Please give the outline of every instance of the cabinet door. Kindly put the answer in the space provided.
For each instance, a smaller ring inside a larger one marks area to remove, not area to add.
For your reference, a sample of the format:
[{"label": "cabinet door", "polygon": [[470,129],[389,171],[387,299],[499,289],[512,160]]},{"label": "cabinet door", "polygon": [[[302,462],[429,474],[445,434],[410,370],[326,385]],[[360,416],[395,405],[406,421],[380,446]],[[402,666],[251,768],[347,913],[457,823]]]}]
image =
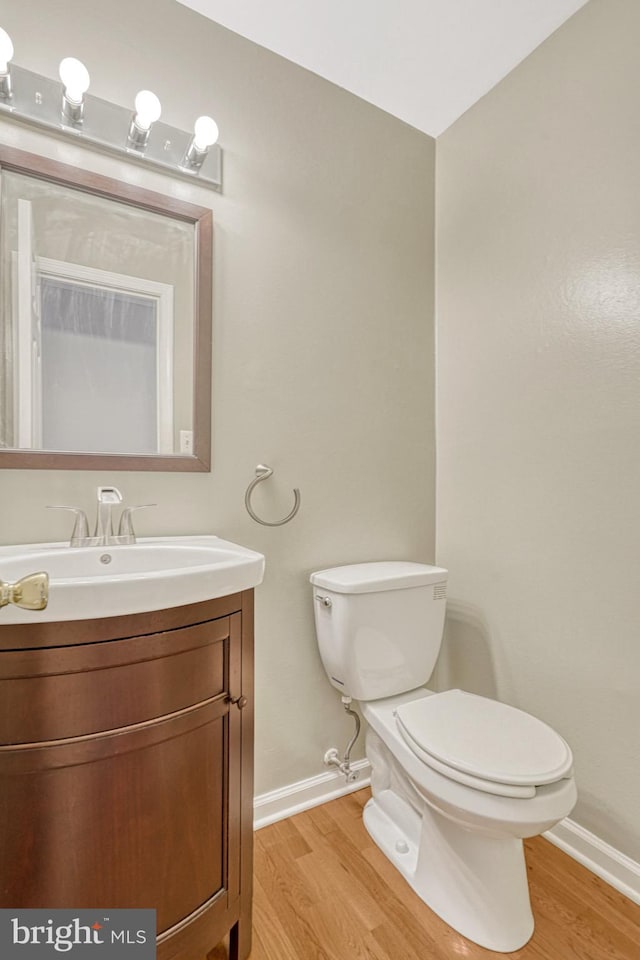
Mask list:
[{"label": "cabinet door", "polygon": [[225,690],[199,703],[158,718],[90,735],[0,748],[0,907],[15,908],[43,907],[86,908],[144,907],[157,909],[159,933],[168,931],[208,904],[222,915],[238,896],[240,710],[229,701],[239,696],[240,659],[239,615],[230,616],[227,636],[214,642],[223,644]]}]

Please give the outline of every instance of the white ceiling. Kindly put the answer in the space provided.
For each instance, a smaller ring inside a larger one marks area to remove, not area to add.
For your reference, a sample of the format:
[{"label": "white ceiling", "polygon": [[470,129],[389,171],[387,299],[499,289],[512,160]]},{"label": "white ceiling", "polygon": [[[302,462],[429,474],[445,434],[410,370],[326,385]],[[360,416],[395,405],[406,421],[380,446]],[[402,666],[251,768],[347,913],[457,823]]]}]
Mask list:
[{"label": "white ceiling", "polygon": [[588,0],[267,0],[177,0],[184,5],[351,92],[434,137],[440,134],[574,13]]}]

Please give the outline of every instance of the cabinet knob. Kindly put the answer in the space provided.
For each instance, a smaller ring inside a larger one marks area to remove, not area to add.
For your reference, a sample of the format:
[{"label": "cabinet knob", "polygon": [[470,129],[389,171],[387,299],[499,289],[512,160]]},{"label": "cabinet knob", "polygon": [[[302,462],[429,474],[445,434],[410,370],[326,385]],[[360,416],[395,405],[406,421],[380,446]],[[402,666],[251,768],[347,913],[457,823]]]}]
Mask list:
[{"label": "cabinet knob", "polygon": [[243,696],[237,697],[228,697],[227,702],[234,704],[239,708],[237,709],[243,709],[248,703],[247,697]]}]

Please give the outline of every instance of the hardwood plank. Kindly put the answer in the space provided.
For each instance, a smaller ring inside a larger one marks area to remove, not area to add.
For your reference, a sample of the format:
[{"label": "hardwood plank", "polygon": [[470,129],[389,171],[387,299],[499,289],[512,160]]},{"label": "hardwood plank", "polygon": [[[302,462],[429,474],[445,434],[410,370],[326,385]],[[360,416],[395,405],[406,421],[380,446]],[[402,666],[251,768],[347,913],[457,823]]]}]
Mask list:
[{"label": "hardwood plank", "polygon": [[313,808],[298,816],[303,822],[309,821],[316,829],[320,833],[324,834],[333,832],[336,827],[335,820],[328,811],[330,804],[323,804]]},{"label": "hardwood plank", "polygon": [[341,911],[346,904],[347,911],[355,914],[360,925],[367,931],[373,931],[380,923],[380,908],[374,897],[368,891],[360,879],[341,865],[337,869],[333,859],[324,852],[311,853],[299,861],[299,868],[308,871],[308,883],[314,890],[317,903],[327,904],[330,899],[332,906],[339,904]]},{"label": "hardwood plank", "polygon": [[[305,960],[334,960],[317,938],[313,926],[308,919],[311,912],[308,907],[318,908],[305,889],[304,879],[295,868],[296,861],[284,855],[278,844],[260,851],[256,850],[256,863],[261,864],[256,871],[256,880],[263,886],[270,908],[287,935],[296,958],[305,958]],[[276,945],[272,950],[272,943],[268,941],[268,951],[265,955],[265,960],[276,960],[279,956]]]},{"label": "hardwood plank", "polygon": [[291,855],[294,859],[309,853],[311,849],[295,825],[295,818],[290,818],[271,824],[268,830],[264,829],[255,833],[255,844],[265,849],[282,843],[286,844]]},{"label": "hardwood plank", "polygon": [[[546,942],[550,947],[563,930],[567,930],[565,952],[568,960],[623,960],[632,956],[640,956],[640,930],[637,924],[608,907],[609,897],[605,894],[598,897],[594,887],[590,882],[591,874],[582,866],[583,882],[569,882],[568,874],[575,873],[571,863],[566,865],[566,871],[548,870],[546,858],[540,862],[540,847],[544,858],[550,852],[544,847],[552,846],[541,838],[528,851],[530,886],[533,910],[537,921],[536,938],[540,943]],[[537,868],[532,866],[537,861]]]},{"label": "hardwood plank", "polygon": [[382,957],[386,960],[395,956],[404,960],[432,960],[432,954],[423,952],[418,954],[406,937],[403,930],[397,924],[387,920],[376,928],[373,933]]},{"label": "hardwood plank", "polygon": [[298,955],[284,925],[274,911],[269,898],[260,882],[256,879],[254,883],[253,922],[253,944],[251,954],[252,960],[266,960],[275,955],[281,960],[298,960]]},{"label": "hardwood plank", "polygon": [[[568,885],[579,889],[581,902],[592,906],[596,910],[615,919],[616,928],[626,931],[631,938],[639,936],[638,923],[638,905],[591,872],[583,865],[569,857],[542,836],[532,841],[525,841],[526,856],[530,872],[536,875],[544,873],[545,877],[555,877],[561,886]],[[640,957],[640,940],[638,946],[638,954]]]}]

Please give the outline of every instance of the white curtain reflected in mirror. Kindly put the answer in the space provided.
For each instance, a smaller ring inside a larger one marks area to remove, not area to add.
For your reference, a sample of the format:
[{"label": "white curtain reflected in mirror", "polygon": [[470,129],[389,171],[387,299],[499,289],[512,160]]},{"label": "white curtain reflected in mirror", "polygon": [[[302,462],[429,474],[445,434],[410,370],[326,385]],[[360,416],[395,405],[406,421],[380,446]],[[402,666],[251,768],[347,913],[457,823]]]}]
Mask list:
[{"label": "white curtain reflected in mirror", "polygon": [[163,352],[171,356],[172,288],[167,288],[169,330],[164,338],[160,331],[160,297],[138,295],[124,290],[59,279],[56,274],[41,273],[38,287],[40,295],[40,342],[34,351],[39,358],[36,370],[39,382],[30,384],[32,396],[40,396],[42,409],[41,437],[20,437],[20,445],[63,451],[142,453],[173,453],[173,389],[170,365],[159,362]]},{"label": "white curtain reflected in mirror", "polygon": [[193,452],[195,379],[198,233],[195,218],[164,215],[148,208],[16,171],[2,169],[0,242],[2,273],[2,321],[0,331],[2,385],[0,389],[0,447],[6,450],[149,457],[189,456]]}]

